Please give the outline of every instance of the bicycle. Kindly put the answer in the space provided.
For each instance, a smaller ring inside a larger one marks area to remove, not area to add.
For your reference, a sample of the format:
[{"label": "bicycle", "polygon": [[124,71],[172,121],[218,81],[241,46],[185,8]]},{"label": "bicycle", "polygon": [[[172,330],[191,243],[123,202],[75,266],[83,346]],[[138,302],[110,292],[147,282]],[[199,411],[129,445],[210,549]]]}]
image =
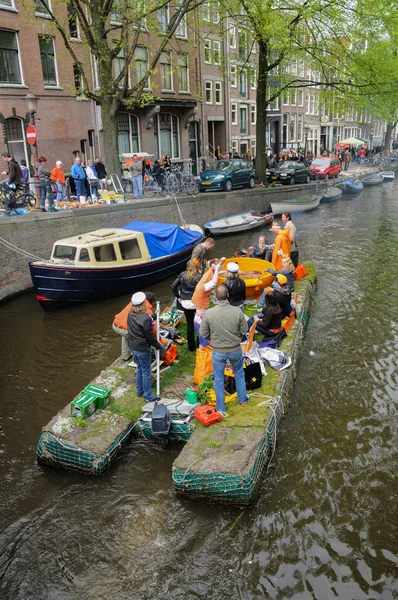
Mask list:
[{"label": "bicycle", "polygon": [[38,202],[37,198],[30,192],[25,192],[25,186],[17,186],[16,190],[13,190],[0,185],[0,200],[1,210],[6,211],[6,200],[8,196],[8,206],[11,212],[17,214],[26,214],[36,210]]}]

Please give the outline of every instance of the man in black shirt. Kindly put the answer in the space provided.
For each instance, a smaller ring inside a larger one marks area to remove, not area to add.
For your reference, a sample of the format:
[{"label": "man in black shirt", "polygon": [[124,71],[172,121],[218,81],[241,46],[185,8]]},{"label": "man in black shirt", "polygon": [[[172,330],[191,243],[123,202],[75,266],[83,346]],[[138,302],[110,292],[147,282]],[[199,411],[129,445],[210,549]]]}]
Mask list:
[{"label": "man in black shirt", "polygon": [[21,169],[19,165],[11,155],[7,153],[2,153],[2,158],[4,162],[8,164],[8,171],[3,171],[2,175],[8,175],[8,178],[2,182],[3,187],[7,188],[7,192],[5,195],[5,216],[10,216],[11,212],[9,204],[14,200],[15,192],[15,188],[18,183],[22,183],[23,177]]}]

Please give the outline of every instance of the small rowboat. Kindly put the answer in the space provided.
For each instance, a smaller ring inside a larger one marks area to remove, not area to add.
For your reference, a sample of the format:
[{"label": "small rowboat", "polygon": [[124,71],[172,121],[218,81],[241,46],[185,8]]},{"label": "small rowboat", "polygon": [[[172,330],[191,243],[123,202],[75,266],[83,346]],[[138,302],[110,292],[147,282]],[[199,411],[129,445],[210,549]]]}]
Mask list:
[{"label": "small rowboat", "polygon": [[395,173],[392,171],[384,171],[379,174],[383,177],[384,182],[389,182],[394,180],[395,178]]},{"label": "small rowboat", "polygon": [[343,194],[342,190],[337,188],[338,187],[331,187],[321,194],[320,201],[320,202],[325,203],[331,203],[341,198],[342,194]]},{"label": "small rowboat", "polygon": [[363,187],[363,183],[359,181],[356,181],[352,178],[344,181],[336,185],[336,187],[340,188],[342,190],[343,194],[352,194],[350,195],[356,194],[362,191]]},{"label": "small rowboat", "polygon": [[253,229],[264,224],[272,222],[273,218],[273,213],[261,213],[254,211],[246,211],[244,212],[218,219],[205,223],[204,227],[208,229],[213,234],[218,234],[216,235],[238,232]]},{"label": "small rowboat", "polygon": [[[225,270],[228,263],[233,262],[239,264],[240,276],[246,282],[246,300],[260,298],[264,288],[271,285],[274,280],[274,276],[266,271],[267,268],[275,269],[274,265],[267,261],[260,259],[240,257],[235,257],[233,258],[227,258],[224,264]],[[224,283],[226,274],[226,270],[220,272],[219,279],[219,284]]]},{"label": "small rowboat", "polygon": [[384,182],[384,178],[379,174],[369,176],[362,181],[363,185],[367,187],[371,187],[380,185]]},{"label": "small rowboat", "polygon": [[295,199],[290,200],[286,200],[279,202],[271,202],[271,209],[274,214],[281,214],[285,212],[289,212],[291,213],[295,212],[306,211],[314,209],[318,207],[320,202],[320,195],[313,195],[311,196],[306,196]]}]

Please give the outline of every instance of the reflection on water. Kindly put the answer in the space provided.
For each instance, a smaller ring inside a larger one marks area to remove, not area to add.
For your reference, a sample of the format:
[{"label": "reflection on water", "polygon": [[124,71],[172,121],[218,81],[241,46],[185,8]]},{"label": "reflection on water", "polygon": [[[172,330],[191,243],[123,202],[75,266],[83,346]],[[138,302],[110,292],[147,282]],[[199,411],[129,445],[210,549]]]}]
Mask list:
[{"label": "reflection on water", "polygon": [[[277,450],[256,506],[244,511],[176,498],[172,488],[171,465],[180,448],[174,445],[165,450],[147,441],[132,440],[112,470],[99,479],[36,466],[35,448],[42,426],[101,369],[117,357],[120,341],[110,327],[114,315],[126,304],[128,296],[45,315],[30,292],[0,306],[0,334],[2,340],[0,462],[1,479],[0,597],[8,599],[118,600],[210,598],[343,599],[398,598],[397,523],[397,432],[398,326],[396,314],[398,229],[397,184],[389,184],[375,191],[365,190],[360,196],[296,216],[301,259],[314,259],[318,270],[318,292],[289,412],[282,424]],[[219,239],[215,254],[226,255],[253,242],[261,231]],[[170,280],[153,287],[165,306],[170,300]]]}]

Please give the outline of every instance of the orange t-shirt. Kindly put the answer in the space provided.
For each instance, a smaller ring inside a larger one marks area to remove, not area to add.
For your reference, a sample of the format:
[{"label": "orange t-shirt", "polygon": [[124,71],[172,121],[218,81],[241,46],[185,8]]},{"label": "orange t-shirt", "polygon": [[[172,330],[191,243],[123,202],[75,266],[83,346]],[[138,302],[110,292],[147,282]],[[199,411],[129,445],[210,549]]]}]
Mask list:
[{"label": "orange t-shirt", "polygon": [[205,291],[205,284],[211,281],[214,273],[210,267],[203,275],[196,287],[191,300],[195,307],[201,309],[205,309],[209,308],[210,304],[210,300],[211,294],[213,290]]},{"label": "orange t-shirt", "polygon": [[51,172],[50,179],[55,182],[58,181],[63,185],[65,185],[65,175],[63,171],[59,167],[55,167]]},{"label": "orange t-shirt", "polygon": [[[290,257],[290,248],[291,246],[289,230],[284,228],[280,233],[277,234],[275,238],[273,251],[272,256],[272,262],[275,266],[275,270],[282,270],[282,259],[285,257]],[[277,254],[279,250],[282,250],[283,256]]]},{"label": "orange t-shirt", "polygon": [[[132,305],[130,301],[125,308],[119,313],[115,316],[113,324],[117,327],[127,330],[128,328],[128,316],[130,312]],[[153,312],[152,306],[147,299],[145,303],[149,316],[151,316]]]}]

